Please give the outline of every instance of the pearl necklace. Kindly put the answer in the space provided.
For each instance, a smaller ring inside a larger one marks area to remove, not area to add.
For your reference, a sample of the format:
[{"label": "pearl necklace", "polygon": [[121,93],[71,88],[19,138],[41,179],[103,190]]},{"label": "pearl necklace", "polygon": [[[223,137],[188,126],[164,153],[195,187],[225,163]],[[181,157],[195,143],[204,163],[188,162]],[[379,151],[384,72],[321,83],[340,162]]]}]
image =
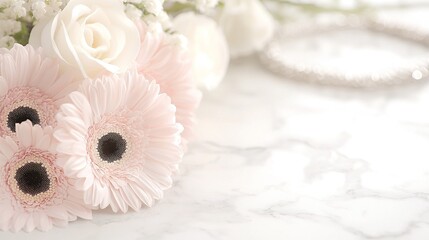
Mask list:
[{"label": "pearl necklace", "polygon": [[315,34],[338,30],[365,30],[371,32],[380,33],[413,42],[429,48],[429,35],[400,25],[394,24],[374,18],[368,18],[352,16],[347,17],[343,16],[322,22],[318,21],[311,21],[304,23],[286,25],[280,29],[259,55],[262,64],[272,71],[285,77],[318,84],[367,88],[381,87],[416,82],[429,76],[429,57],[422,61],[410,64],[406,67],[383,73],[353,74],[328,72],[313,66],[308,66],[301,64],[291,63],[284,60],[280,52],[280,47],[283,40],[304,36],[307,34]]}]

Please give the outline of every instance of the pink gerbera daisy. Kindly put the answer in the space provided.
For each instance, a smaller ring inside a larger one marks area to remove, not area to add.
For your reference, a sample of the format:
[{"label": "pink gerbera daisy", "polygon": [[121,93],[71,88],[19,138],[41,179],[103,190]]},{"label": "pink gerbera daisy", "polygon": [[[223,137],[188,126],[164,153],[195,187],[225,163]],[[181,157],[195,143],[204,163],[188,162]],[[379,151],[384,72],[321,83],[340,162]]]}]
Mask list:
[{"label": "pink gerbera daisy", "polygon": [[63,226],[79,217],[91,219],[91,210],[83,205],[82,196],[82,192],[75,190],[70,180],[65,176],[62,168],[56,164],[57,157],[55,150],[57,143],[53,136],[53,129],[50,127],[43,128],[39,125],[32,126],[31,121],[27,121],[16,125],[16,140],[10,137],[0,138],[0,229],[7,231],[19,231],[23,229],[28,232],[37,229],[44,231],[49,230],[54,225],[59,226]]},{"label": "pink gerbera daisy", "polygon": [[34,124],[39,124],[44,127],[47,126],[55,126],[56,122],[55,116],[64,97],[77,87],[77,83],[70,75],[59,73],[59,64],[55,60],[44,57],[40,51],[34,49],[28,45],[25,47],[16,43],[11,50],[4,49],[0,49],[0,136],[10,135],[14,135],[15,129],[15,124],[29,120]]},{"label": "pink gerbera daisy", "polygon": [[137,23],[139,28],[142,41],[140,53],[137,59],[138,68],[139,72],[144,74],[148,78],[156,81],[161,86],[161,92],[166,93],[171,97],[172,102],[177,108],[177,121],[184,126],[183,141],[184,146],[192,136],[192,129],[195,123],[195,112],[198,107],[201,100],[201,93],[197,88],[192,78],[191,70],[192,62],[185,48],[175,41],[173,36],[166,34],[161,30],[154,29],[150,29],[143,21]]},{"label": "pink gerbera daisy", "polygon": [[99,79],[87,81],[82,85],[80,90],[70,94],[70,102],[61,106],[60,111],[57,117],[58,126],[54,136],[61,142],[57,150],[62,156],[59,163],[65,168],[67,175],[78,179],[76,186],[85,191],[84,199],[86,203],[103,208],[110,206],[114,212],[120,211],[127,212],[129,207],[135,210],[142,208],[142,203],[151,206],[156,199],[160,199],[163,195],[163,191],[172,185],[172,172],[176,171],[183,154],[180,145],[180,135],[182,128],[175,120],[175,108],[166,94],[159,94],[159,86],[154,82],[150,82],[135,71],[121,75],[105,76]]}]

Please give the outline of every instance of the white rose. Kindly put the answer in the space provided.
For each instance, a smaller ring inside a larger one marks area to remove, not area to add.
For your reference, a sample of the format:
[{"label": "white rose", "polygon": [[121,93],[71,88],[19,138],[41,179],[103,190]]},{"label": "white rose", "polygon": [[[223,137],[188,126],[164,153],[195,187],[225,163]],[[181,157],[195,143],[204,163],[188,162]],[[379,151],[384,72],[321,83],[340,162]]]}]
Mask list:
[{"label": "white rose", "polygon": [[271,39],[275,28],[275,22],[271,15],[259,0],[230,0],[225,1],[225,5],[220,17],[219,21],[227,39],[232,57],[238,57],[251,54],[252,53],[263,48],[267,42]]},{"label": "white rose", "polygon": [[71,68],[79,71],[83,76],[92,78],[105,72],[118,73],[125,71],[135,60],[138,54],[140,47],[140,37],[136,26],[126,15],[124,11],[124,7],[121,1],[103,0],[70,0],[64,9],[51,19],[36,24],[30,35],[30,44],[36,47],[43,47],[47,53],[62,60],[62,66],[66,69]]},{"label": "white rose", "polygon": [[229,52],[227,43],[225,37],[216,22],[210,18],[202,15],[197,15],[191,12],[178,15],[173,21],[174,28],[187,37],[190,54],[193,59],[193,65],[192,69],[193,77],[199,86],[210,90],[216,87],[221,82],[225,75],[229,62]]}]

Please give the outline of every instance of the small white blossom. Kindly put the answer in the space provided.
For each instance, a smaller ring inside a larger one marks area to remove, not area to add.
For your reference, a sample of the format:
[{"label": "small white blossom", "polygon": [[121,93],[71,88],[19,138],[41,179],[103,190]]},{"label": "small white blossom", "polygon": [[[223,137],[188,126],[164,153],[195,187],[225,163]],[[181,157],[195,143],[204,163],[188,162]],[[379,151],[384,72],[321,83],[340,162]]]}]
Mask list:
[{"label": "small white blossom", "polygon": [[46,13],[47,18],[48,17],[56,15],[68,2],[68,0],[44,0],[44,1],[46,4],[46,9],[45,7]]},{"label": "small white blossom", "polygon": [[187,38],[182,34],[178,33],[174,33],[176,34],[167,34],[166,36],[166,40],[168,43],[168,45],[177,46],[182,49],[188,49],[189,42]]},{"label": "small white blossom", "polygon": [[161,22],[159,21],[157,16],[151,15],[146,15],[142,18],[148,27],[148,31],[156,32],[163,31],[165,29]]},{"label": "small white blossom", "polygon": [[220,0],[171,0],[168,2],[176,2],[185,4],[189,4],[194,5],[197,10],[201,12],[206,12],[206,11],[215,7],[221,2],[224,2]]},{"label": "small white blossom", "polygon": [[208,11],[206,10],[214,7],[220,2],[217,0],[195,0],[195,4],[197,9],[203,12]]},{"label": "small white blossom", "polygon": [[162,12],[163,8],[163,1],[157,0],[145,0],[144,2],[143,0],[143,5],[148,12],[154,14],[156,16],[157,16]]},{"label": "small white blossom", "polygon": [[125,0],[124,3],[131,3],[138,4],[142,3],[143,0]]},{"label": "small white blossom", "polygon": [[173,25],[171,20],[168,14],[164,11],[162,11],[157,17],[157,19],[161,24],[163,27],[163,29],[168,29],[172,28],[172,24]]},{"label": "small white blossom", "polygon": [[36,1],[32,3],[32,7],[33,16],[37,19],[41,19],[47,12],[46,7],[46,3],[43,1]]},{"label": "small white blossom", "polygon": [[142,10],[138,9],[135,5],[131,4],[126,4],[125,8],[125,12],[129,18],[135,20],[135,19],[139,19],[141,18],[143,14]]},{"label": "small white blossom", "polygon": [[37,22],[44,18],[53,16],[56,14],[67,4],[68,0],[0,0],[0,47],[10,47],[17,40],[12,37],[23,29],[21,27],[22,24],[29,25],[33,25]]},{"label": "small white blossom", "polygon": [[13,2],[10,8],[13,14],[18,18],[20,18],[26,16],[27,12],[27,9],[23,6],[25,3],[25,1],[21,1],[23,0],[19,1],[13,1]]},{"label": "small white blossom", "polygon": [[0,36],[11,35],[12,35],[21,31],[21,24],[19,21],[8,19],[4,19],[6,20],[0,20],[0,26],[2,26],[0,32]]},{"label": "small white blossom", "polygon": [[15,39],[13,37],[9,36],[3,36],[5,37],[0,37],[0,48],[8,48],[12,47],[15,42]]}]

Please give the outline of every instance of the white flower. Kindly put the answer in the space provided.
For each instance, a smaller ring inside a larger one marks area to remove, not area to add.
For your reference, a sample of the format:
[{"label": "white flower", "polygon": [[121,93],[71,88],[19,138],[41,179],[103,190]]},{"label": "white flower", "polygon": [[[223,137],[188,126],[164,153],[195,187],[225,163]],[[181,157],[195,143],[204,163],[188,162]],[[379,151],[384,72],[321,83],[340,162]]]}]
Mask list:
[{"label": "white flower", "polygon": [[221,82],[225,75],[229,62],[229,55],[228,46],[224,36],[221,30],[215,21],[203,15],[197,15],[191,12],[188,12],[177,16],[173,21],[173,25],[177,30],[188,38],[188,45],[190,49],[190,53],[193,58],[193,68],[192,70],[194,79],[200,87],[204,87],[210,90],[216,87]]},{"label": "white flower", "polygon": [[143,2],[143,4],[146,10],[150,13],[154,14],[156,16],[160,14],[162,12],[163,8],[163,1],[157,0],[147,0]]},{"label": "white flower", "polygon": [[12,35],[19,32],[21,29],[21,23],[18,21],[16,21],[11,19],[8,19],[4,20],[0,20],[0,25],[1,27],[0,32],[0,36],[8,35]]},{"label": "white flower", "polygon": [[140,38],[137,27],[126,15],[124,11],[124,4],[120,1],[92,0],[70,0],[64,9],[51,19],[39,22],[34,28],[30,36],[30,44],[36,47],[42,46],[51,56],[59,58],[62,62],[63,69],[68,70],[67,68],[78,69],[82,76],[93,78],[106,72],[117,73],[124,72],[133,62],[136,58],[140,48]]},{"label": "white flower", "polygon": [[31,7],[33,14],[33,16],[37,19],[41,19],[45,15],[47,11],[46,10],[46,3],[43,1],[35,1],[37,2],[33,2]]},{"label": "white flower", "polygon": [[195,2],[197,9],[203,12],[207,11],[207,9],[213,8],[220,2],[217,0],[195,0]]},{"label": "white flower", "polygon": [[172,26],[171,20],[167,13],[165,11],[161,11],[158,15],[148,14],[143,16],[142,19],[146,24],[151,25],[161,24],[162,28],[162,29],[166,30],[171,28]]},{"label": "white flower", "polygon": [[172,23],[170,18],[168,14],[164,11],[162,11],[157,17],[157,19],[161,24],[163,27],[163,29],[167,29],[172,28]]},{"label": "white flower", "polygon": [[233,57],[238,57],[250,54],[264,47],[266,43],[270,40],[274,32],[275,24],[271,15],[259,0],[229,0],[225,2],[225,7],[221,14],[219,21],[229,44],[231,55]]},{"label": "white flower", "polygon": [[8,48],[12,47],[15,42],[15,39],[13,37],[9,36],[3,36],[5,37],[0,37],[0,48]]},{"label": "white flower", "polygon": [[136,20],[141,18],[143,14],[142,10],[138,9],[135,5],[131,4],[126,4],[125,11],[127,15],[130,19]]},{"label": "white flower", "polygon": [[26,8],[24,7],[25,1],[20,0],[18,1],[13,1],[10,8],[13,14],[14,15],[18,18],[20,18],[26,16],[27,12]]},{"label": "white flower", "polygon": [[170,0],[170,2],[176,2],[184,4],[189,4],[194,5],[197,10],[201,12],[205,12],[217,6],[221,1],[217,0]]}]

